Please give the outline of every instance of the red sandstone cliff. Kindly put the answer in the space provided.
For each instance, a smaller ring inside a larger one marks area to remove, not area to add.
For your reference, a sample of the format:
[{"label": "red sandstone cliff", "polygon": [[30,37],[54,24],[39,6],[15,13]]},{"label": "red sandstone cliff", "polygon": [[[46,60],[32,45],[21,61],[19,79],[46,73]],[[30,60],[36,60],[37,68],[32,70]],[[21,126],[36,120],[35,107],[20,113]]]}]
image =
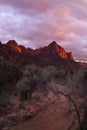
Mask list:
[{"label": "red sandstone cliff", "polygon": [[54,58],[52,57],[57,58],[58,57],[59,59],[59,57],[63,59],[73,60],[73,57],[71,52],[67,52],[64,50],[65,49],[60,46],[54,41],[49,44],[49,45],[42,48],[36,49],[33,53],[33,55],[35,55],[39,57],[44,57],[42,58],[49,57],[49,58],[51,57]]},{"label": "red sandstone cliff", "polygon": [[34,50],[30,48],[25,48],[24,46],[20,45],[19,46],[15,40],[9,40],[6,44],[2,44],[0,41],[0,51],[3,55],[3,53],[6,54],[11,54],[9,55],[14,54],[15,56],[17,52],[18,53],[22,55],[23,53],[23,55],[35,57],[35,56],[39,58],[43,57],[44,58],[53,58],[57,59],[55,58],[60,58],[68,60],[74,60],[71,52],[66,52],[65,49],[60,46],[54,41],[49,44],[49,45],[42,48],[41,48]]}]

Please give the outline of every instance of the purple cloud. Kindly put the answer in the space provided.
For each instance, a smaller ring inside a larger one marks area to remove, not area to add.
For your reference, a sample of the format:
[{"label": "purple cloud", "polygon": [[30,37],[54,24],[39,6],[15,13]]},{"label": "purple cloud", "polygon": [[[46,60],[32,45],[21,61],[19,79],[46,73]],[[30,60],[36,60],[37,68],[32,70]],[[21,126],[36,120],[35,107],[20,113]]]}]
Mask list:
[{"label": "purple cloud", "polygon": [[56,41],[68,51],[72,51],[76,60],[83,60],[87,61],[87,13],[87,1],[85,0],[36,0],[13,0],[15,1],[9,0],[0,0],[0,39],[2,42],[6,42],[10,39],[15,39],[20,44],[34,48],[39,48],[37,47],[48,45],[51,41],[55,40]]}]

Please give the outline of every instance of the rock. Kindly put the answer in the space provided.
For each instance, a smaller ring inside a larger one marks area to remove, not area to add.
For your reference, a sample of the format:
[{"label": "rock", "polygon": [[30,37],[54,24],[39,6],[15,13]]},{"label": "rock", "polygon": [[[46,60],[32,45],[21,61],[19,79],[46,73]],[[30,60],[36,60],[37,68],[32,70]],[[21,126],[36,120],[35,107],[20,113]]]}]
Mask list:
[{"label": "rock", "polygon": [[17,45],[19,44],[14,40],[10,40],[5,44],[0,43],[0,56],[7,57],[9,58],[7,59],[12,59],[17,62],[18,65],[25,64],[33,64],[31,63],[42,66],[46,66],[54,64],[62,68],[68,69],[66,68],[74,69],[72,68],[76,69],[81,67],[81,65],[74,61],[74,60],[73,56],[71,52],[66,52],[64,48],[59,45],[54,41],[52,42],[47,46],[34,50],[30,48],[27,48],[21,45]]},{"label": "rock", "polygon": [[72,60],[74,60],[72,53],[73,52],[67,52],[67,59]]},{"label": "rock", "polygon": [[14,40],[10,40],[5,44],[3,45],[0,41],[0,45],[3,49],[2,50],[3,53],[13,53],[13,52],[27,55],[28,56],[32,56],[40,58],[41,57],[48,58],[52,58],[50,57],[57,59],[55,58],[60,58],[64,59],[73,60],[73,57],[71,52],[66,52],[64,48],[63,48],[54,41],[49,44],[49,45],[42,48],[41,48],[34,50],[30,48],[25,48],[25,47],[21,45],[17,45],[19,44]]},{"label": "rock", "polygon": [[10,49],[13,51],[20,53],[22,53],[22,49],[21,48],[17,43],[15,40],[9,40],[6,44],[9,48]]},{"label": "rock", "polygon": [[46,57],[51,58],[52,57],[56,59],[57,58],[68,59],[69,60],[73,59],[73,57],[71,52],[69,53],[66,52],[65,49],[60,46],[54,41],[52,42],[47,46],[42,48],[40,48],[34,51],[34,55],[38,55],[36,56],[41,57],[48,58]]}]

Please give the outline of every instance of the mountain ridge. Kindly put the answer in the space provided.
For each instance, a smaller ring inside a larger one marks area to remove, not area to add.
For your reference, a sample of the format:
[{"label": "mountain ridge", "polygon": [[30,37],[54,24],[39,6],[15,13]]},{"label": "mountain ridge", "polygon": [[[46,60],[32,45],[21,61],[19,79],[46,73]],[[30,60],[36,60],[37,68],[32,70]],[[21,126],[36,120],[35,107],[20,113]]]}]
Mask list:
[{"label": "mountain ridge", "polygon": [[12,61],[16,60],[14,61],[19,64],[25,64],[23,65],[30,64],[35,64],[41,66],[55,65],[61,67],[59,68],[70,69],[68,68],[73,69],[75,68],[77,69],[81,66],[74,60],[72,53],[73,52],[66,52],[64,48],[59,45],[54,41],[52,42],[48,45],[34,50],[28,47],[29,48],[24,47],[23,45],[19,45],[15,40],[10,40],[5,44],[4,44],[0,42],[0,56],[8,57],[6,58],[8,59],[12,59]]},{"label": "mountain ridge", "polygon": [[[51,57],[55,56],[53,57],[60,57],[64,59],[73,60],[74,60],[72,53],[73,52],[66,52],[64,48],[63,48],[54,41],[52,42],[47,46],[41,47],[43,48],[36,49],[34,50],[28,47],[29,48],[27,48],[22,45],[18,45],[18,43],[14,40],[10,40],[5,44],[4,45],[5,47],[6,45],[8,49],[18,53],[26,54],[34,56],[37,55],[51,56]],[[3,46],[2,43],[1,45]]]}]

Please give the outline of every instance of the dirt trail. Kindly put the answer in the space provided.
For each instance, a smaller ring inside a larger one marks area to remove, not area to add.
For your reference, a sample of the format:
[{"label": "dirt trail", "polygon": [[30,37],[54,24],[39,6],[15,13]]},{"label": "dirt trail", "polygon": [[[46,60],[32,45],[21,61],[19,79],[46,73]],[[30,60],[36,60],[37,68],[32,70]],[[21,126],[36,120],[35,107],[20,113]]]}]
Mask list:
[{"label": "dirt trail", "polygon": [[23,122],[20,124],[10,129],[11,130],[68,130],[68,128],[72,125],[72,128],[70,129],[69,130],[76,130],[77,126],[77,122],[73,116],[69,116],[68,117],[67,112],[69,105],[68,107],[67,102],[66,100],[61,98],[61,100],[56,102],[55,103],[48,106],[47,109],[42,111],[36,116],[33,119]]}]

